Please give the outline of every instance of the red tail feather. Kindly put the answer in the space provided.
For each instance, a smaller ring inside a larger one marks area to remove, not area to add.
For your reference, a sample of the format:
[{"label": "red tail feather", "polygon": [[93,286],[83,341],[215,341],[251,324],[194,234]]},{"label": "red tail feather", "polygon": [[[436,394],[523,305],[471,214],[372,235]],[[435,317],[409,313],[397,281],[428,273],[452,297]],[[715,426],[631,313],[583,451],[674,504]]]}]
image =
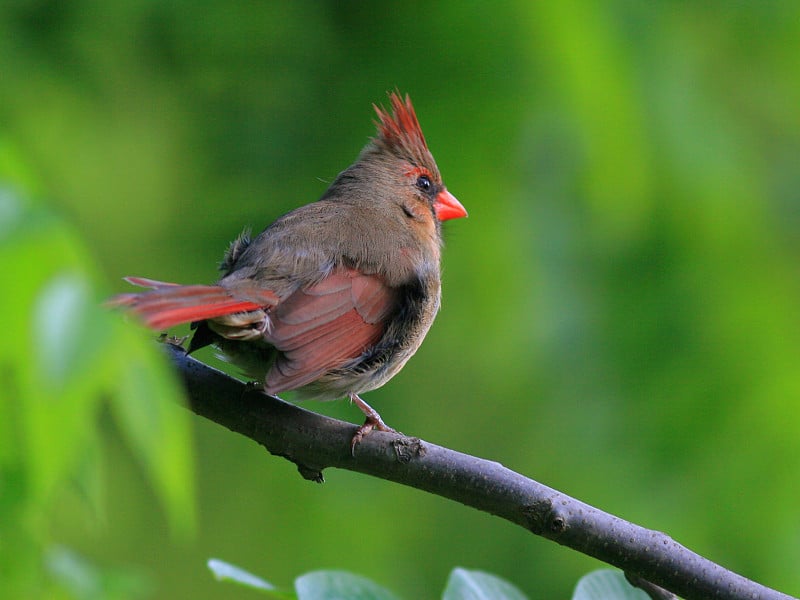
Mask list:
[{"label": "red tail feather", "polygon": [[186,286],[136,277],[129,277],[125,279],[135,285],[154,288],[151,291],[118,295],[109,302],[112,305],[129,307],[132,312],[140,316],[148,327],[155,329],[166,329],[180,324],[213,318],[235,313],[257,310],[275,305],[279,299],[273,292],[261,289],[257,298],[253,298],[252,290],[248,290],[248,300],[238,299],[233,292],[220,286],[190,285]]}]

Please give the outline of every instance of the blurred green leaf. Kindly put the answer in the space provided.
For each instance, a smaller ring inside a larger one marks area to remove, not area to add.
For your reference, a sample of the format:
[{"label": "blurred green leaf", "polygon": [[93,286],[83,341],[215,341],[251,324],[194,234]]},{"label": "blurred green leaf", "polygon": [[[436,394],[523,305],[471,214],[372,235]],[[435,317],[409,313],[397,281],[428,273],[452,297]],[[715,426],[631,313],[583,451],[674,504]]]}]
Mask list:
[{"label": "blurred green leaf", "polygon": [[368,579],[345,571],[313,571],[298,577],[295,581],[295,588],[299,600],[397,600],[396,595]]},{"label": "blurred green leaf", "polygon": [[494,575],[480,571],[455,568],[450,575],[443,596],[443,600],[527,600],[527,596],[513,585]]},{"label": "blurred green leaf", "polygon": [[118,316],[110,314],[92,288],[93,266],[74,233],[42,208],[31,207],[5,189],[0,195],[0,215],[16,214],[17,225],[0,239],[0,262],[6,266],[6,275],[16,282],[15,293],[1,295],[0,308],[4,314],[13,315],[6,333],[18,343],[0,349],[0,356],[19,387],[21,402],[18,406],[26,451],[22,458],[31,465],[30,476],[33,496],[42,500],[75,466],[77,458],[92,441],[96,413],[103,395],[109,393],[120,425],[146,467],[177,528],[186,530],[193,519],[193,489],[188,416],[177,407],[183,397],[175,378],[151,341],[138,329],[122,324]]},{"label": "blurred green leaf", "polygon": [[0,216],[13,215],[14,225],[0,224],[0,260],[6,277],[15,282],[14,293],[0,296],[0,312],[10,316],[5,332],[16,343],[0,346],[0,362],[10,379],[9,384],[15,391],[15,402],[6,409],[14,416],[9,425],[15,445],[0,453],[24,468],[27,500],[34,505],[49,501],[53,490],[68,477],[78,458],[93,440],[94,416],[100,400],[100,390],[108,377],[105,360],[107,336],[103,326],[108,316],[101,314],[91,290],[89,261],[70,231],[45,210],[32,204],[6,187],[0,189]]},{"label": "blurred green leaf", "polygon": [[167,510],[171,522],[181,534],[186,534],[193,528],[195,517],[194,511],[193,458],[191,451],[191,432],[188,419],[188,412],[181,408],[182,392],[169,365],[154,350],[154,342],[141,335],[141,330],[118,326],[116,330],[118,345],[115,357],[119,372],[111,402],[111,407],[123,432],[151,478]]},{"label": "blurred green leaf", "polygon": [[45,559],[46,567],[53,580],[73,598],[77,600],[132,600],[149,597],[153,591],[153,584],[147,577],[135,570],[115,568],[99,567],[70,549],[62,546],[54,546],[47,551]]},{"label": "blurred green leaf", "polygon": [[575,589],[572,600],[648,600],[648,596],[645,592],[630,585],[621,571],[605,569],[595,571],[586,575],[580,579]]},{"label": "blurred green leaf", "polygon": [[[217,559],[209,559],[208,567],[219,581],[232,581],[241,585],[265,592],[271,597],[280,598],[296,597],[300,600],[398,600],[396,595],[366,578],[344,571],[317,571],[304,574],[295,580],[296,595],[278,590],[268,582],[238,567]],[[514,586],[498,577],[484,572],[456,568],[451,572],[442,600],[528,600],[526,596]]]},{"label": "blurred green leaf", "polygon": [[52,278],[39,293],[33,308],[33,339],[40,342],[34,345],[35,357],[34,368],[48,376],[40,382],[51,392],[57,394],[68,386],[68,379],[80,376],[93,361],[95,353],[103,348],[81,342],[88,340],[93,342],[99,338],[99,327],[104,324],[93,319],[95,306],[89,294],[89,284],[86,279],[74,273],[65,273]]},{"label": "blurred green leaf", "polygon": [[74,473],[78,459],[95,441],[93,434],[96,412],[101,401],[100,388],[104,382],[107,369],[104,364],[105,338],[100,324],[95,321],[97,310],[89,295],[89,284],[85,277],[77,272],[64,271],[45,281],[42,289],[37,293],[30,311],[29,330],[22,334],[30,340],[33,356],[21,366],[28,389],[25,420],[27,445],[27,456],[32,468],[32,493],[45,501],[66,476]]},{"label": "blurred green leaf", "polygon": [[277,590],[273,585],[261,578],[239,567],[218,559],[209,559],[207,565],[210,570],[218,581],[230,581],[262,592],[266,592],[268,596],[281,599],[288,598],[296,598],[294,593]]},{"label": "blurred green leaf", "polygon": [[127,434],[135,455],[139,457],[177,532],[190,531],[194,518],[194,492],[188,416],[178,405],[183,397],[174,377],[159,354],[151,337],[125,324],[103,306],[96,288],[94,267],[79,238],[61,219],[6,187],[0,186],[0,264],[8,281],[14,281],[13,293],[0,294],[0,314],[8,316],[3,332],[12,343],[0,345],[0,475],[0,506],[11,519],[0,518],[0,539],[15,540],[17,558],[12,558],[7,542],[0,545],[0,565],[26,565],[4,584],[30,593],[38,562],[33,554],[24,556],[23,550],[40,553],[47,538],[48,515],[65,487],[76,488],[91,507],[100,507],[100,437],[97,431],[99,411],[109,396],[121,430]]}]

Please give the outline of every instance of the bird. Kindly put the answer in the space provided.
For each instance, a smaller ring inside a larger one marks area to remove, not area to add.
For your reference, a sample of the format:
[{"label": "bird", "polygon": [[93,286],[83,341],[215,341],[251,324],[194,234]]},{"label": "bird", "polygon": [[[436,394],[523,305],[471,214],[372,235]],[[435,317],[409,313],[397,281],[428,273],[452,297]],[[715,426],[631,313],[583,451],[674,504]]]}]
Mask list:
[{"label": "bird", "polygon": [[351,453],[371,430],[395,432],[360,395],[385,385],[419,349],[441,306],[442,222],[468,216],[465,208],[447,189],[425,139],[409,95],[392,90],[389,95],[390,110],[375,103],[377,135],[370,139],[353,164],[340,173],[317,201],[299,207],[282,216],[253,238],[247,230],[231,243],[220,265],[222,275],[214,285],[181,285],[140,277],[125,277],[126,282],[149,290],[116,295],[109,303],[135,314],[146,326],[159,331],[190,322],[193,333],[187,352],[211,345],[272,396],[295,390],[297,400],[330,400],[349,398],[366,416],[350,440]]}]

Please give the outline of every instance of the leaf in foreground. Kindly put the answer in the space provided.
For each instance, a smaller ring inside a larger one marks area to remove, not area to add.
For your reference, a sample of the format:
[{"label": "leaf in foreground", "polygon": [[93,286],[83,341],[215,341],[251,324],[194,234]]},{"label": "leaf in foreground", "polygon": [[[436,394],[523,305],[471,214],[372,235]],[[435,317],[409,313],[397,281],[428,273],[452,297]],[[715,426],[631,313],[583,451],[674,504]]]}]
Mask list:
[{"label": "leaf in foreground", "polygon": [[576,586],[572,600],[648,600],[647,594],[643,591],[635,588],[628,583],[622,572],[608,569],[593,571],[581,578]]},{"label": "leaf in foreground", "polygon": [[230,581],[249,588],[263,592],[268,596],[278,599],[287,599],[296,597],[293,593],[280,590],[262,578],[234,565],[218,559],[213,558],[208,560],[207,566],[218,581]]},{"label": "leaf in foreground", "polygon": [[368,579],[348,572],[331,570],[329,571],[316,571],[302,575],[295,580],[295,588],[299,600],[398,600],[398,597],[388,590]]},{"label": "leaf in foreground", "polygon": [[527,600],[527,596],[514,586],[506,581],[494,575],[480,571],[455,568],[451,573],[442,600]]}]

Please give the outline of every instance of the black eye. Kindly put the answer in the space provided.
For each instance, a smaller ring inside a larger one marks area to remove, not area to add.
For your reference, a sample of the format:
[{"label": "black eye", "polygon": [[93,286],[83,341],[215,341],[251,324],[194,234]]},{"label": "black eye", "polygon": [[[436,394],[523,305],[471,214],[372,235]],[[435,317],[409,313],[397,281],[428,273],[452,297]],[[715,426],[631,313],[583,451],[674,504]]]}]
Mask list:
[{"label": "black eye", "polygon": [[417,188],[421,190],[422,192],[427,193],[432,189],[432,183],[430,179],[427,175],[422,175],[417,178],[416,183]]}]

